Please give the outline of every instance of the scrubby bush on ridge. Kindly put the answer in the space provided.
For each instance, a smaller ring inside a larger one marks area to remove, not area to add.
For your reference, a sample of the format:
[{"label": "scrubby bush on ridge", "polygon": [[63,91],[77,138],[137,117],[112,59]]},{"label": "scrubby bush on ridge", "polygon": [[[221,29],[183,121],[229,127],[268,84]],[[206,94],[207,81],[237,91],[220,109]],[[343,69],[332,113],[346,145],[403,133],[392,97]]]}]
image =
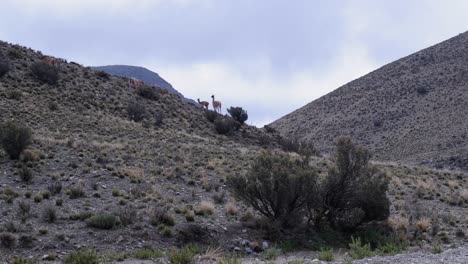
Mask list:
[{"label": "scrubby bush on ridge", "polygon": [[58,71],[56,67],[45,62],[40,61],[32,64],[30,68],[33,74],[41,81],[47,83],[51,85],[57,84],[59,77]]},{"label": "scrubby bush on ridge", "polygon": [[146,114],[146,109],[144,105],[140,102],[136,101],[132,102],[130,102],[127,107],[127,111],[129,119],[136,122],[142,121],[145,118]]},{"label": "scrubby bush on ridge", "polygon": [[248,115],[246,111],[241,107],[231,107],[226,111],[230,114],[233,119],[241,123],[242,124],[248,119]]},{"label": "scrubby bush on ridge", "polygon": [[0,78],[7,74],[11,69],[9,62],[5,59],[0,59]]}]

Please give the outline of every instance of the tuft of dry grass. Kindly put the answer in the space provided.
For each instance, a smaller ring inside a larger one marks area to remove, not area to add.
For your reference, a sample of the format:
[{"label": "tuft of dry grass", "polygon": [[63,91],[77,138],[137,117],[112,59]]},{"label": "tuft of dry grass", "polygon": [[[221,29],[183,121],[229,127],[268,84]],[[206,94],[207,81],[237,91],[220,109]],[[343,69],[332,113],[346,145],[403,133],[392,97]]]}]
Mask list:
[{"label": "tuft of dry grass", "polygon": [[409,225],[409,221],[406,217],[400,216],[393,216],[389,218],[388,217],[387,223],[397,234],[400,240],[402,241],[406,241],[407,239],[407,233]]},{"label": "tuft of dry grass", "polygon": [[232,216],[237,215],[238,211],[238,208],[234,202],[230,202],[226,204],[225,209],[226,207],[226,212],[227,214]]},{"label": "tuft of dry grass", "polygon": [[197,214],[210,215],[211,215],[214,213],[215,207],[214,203],[210,201],[201,201],[196,211]]},{"label": "tuft of dry grass", "polygon": [[432,221],[428,218],[421,218],[423,219],[419,219],[416,223],[416,227],[422,232],[427,232],[430,226],[431,222]]}]

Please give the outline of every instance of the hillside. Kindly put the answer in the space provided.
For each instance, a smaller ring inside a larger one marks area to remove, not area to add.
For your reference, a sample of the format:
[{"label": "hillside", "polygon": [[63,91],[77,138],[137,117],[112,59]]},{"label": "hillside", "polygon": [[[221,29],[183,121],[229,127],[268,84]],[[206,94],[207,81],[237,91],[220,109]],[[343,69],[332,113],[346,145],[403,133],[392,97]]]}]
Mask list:
[{"label": "hillside", "polygon": [[[216,263],[216,260],[227,255],[246,256],[271,260],[268,255],[308,249],[308,256],[313,260],[324,243],[340,243],[338,247],[346,247],[346,242],[338,241],[336,234],[301,233],[299,239],[295,233],[284,232],[284,241],[273,242],[265,231],[268,227],[264,219],[243,203],[234,199],[226,185],[226,177],[246,174],[255,157],[266,149],[279,151],[276,134],[245,125],[228,135],[221,135],[216,132],[214,123],[209,121],[204,110],[163,89],[150,87],[154,95],[129,87],[127,79],[102,73],[76,63],[60,60],[52,67],[57,71],[58,82],[41,81],[33,72],[35,65],[45,59],[42,53],[32,49],[0,41],[0,70],[6,61],[10,70],[0,75],[0,124],[11,120],[24,124],[32,130],[33,142],[23,153],[19,160],[11,160],[5,151],[0,150],[0,264],[15,256],[47,258],[62,260],[72,252],[84,249],[96,249],[102,258],[110,262],[125,259],[142,261],[145,252],[158,263],[166,263],[170,249],[193,243],[202,250],[201,263]],[[432,250],[433,244],[444,240],[441,250],[466,244],[468,229],[466,210],[468,203],[468,178],[465,173],[389,164],[376,164],[377,168],[390,177],[389,197],[392,204],[391,215],[396,219],[401,219],[408,235],[416,232],[418,220],[430,221],[426,231],[418,233],[417,240],[411,242],[412,250]],[[313,157],[311,163],[321,178],[326,177],[328,169],[334,166],[331,160],[323,157]],[[128,112],[129,106],[144,107],[146,114],[137,123]],[[339,249],[337,257],[342,261],[344,257]],[[292,157],[298,153],[287,153]]]},{"label": "hillside", "polygon": [[171,93],[177,95],[185,100],[189,102],[196,103],[191,99],[187,99],[179,92],[168,82],[161,77],[158,74],[143,67],[123,65],[111,65],[107,66],[102,66],[90,67],[96,70],[101,70],[113,75],[124,77],[132,77],[141,80],[146,84],[165,89]]},{"label": "hillside", "polygon": [[454,168],[468,170],[468,76],[468,33],[463,33],[453,38],[384,66],[360,78],[353,81],[285,116],[270,124],[283,135],[303,140],[310,140],[324,153],[330,152],[337,136],[349,136],[373,150],[375,159],[413,164],[421,164],[441,168]]}]

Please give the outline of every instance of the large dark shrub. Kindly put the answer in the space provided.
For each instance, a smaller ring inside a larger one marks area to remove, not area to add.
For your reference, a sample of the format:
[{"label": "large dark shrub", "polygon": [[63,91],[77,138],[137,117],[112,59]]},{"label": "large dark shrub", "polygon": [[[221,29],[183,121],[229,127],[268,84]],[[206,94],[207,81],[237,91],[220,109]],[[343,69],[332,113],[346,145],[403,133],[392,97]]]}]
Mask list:
[{"label": "large dark shrub", "polygon": [[2,146],[5,151],[9,155],[11,159],[18,159],[23,150],[32,143],[32,134],[31,130],[27,127],[16,123],[12,121],[9,121],[4,124],[0,126],[0,142]]},{"label": "large dark shrub", "polygon": [[108,230],[113,228],[118,225],[118,219],[114,215],[106,213],[101,213],[90,217],[87,221],[87,225],[91,227],[93,227],[101,229],[106,229]]},{"label": "large dark shrub", "polygon": [[228,134],[233,131],[235,127],[235,123],[232,119],[224,117],[220,117],[216,119],[214,123],[216,132],[219,134],[225,135]]},{"label": "large dark shrub", "polygon": [[209,121],[213,123],[218,117],[219,116],[221,115],[219,114],[214,111],[209,110],[205,110],[205,116],[207,119]]},{"label": "large dark shrub", "polygon": [[54,66],[45,62],[39,61],[41,62],[36,62],[31,65],[31,70],[34,75],[41,81],[47,83],[51,85],[57,84],[59,78],[58,69]]},{"label": "large dark shrub", "polygon": [[146,85],[139,85],[137,89],[137,94],[142,97],[151,100],[158,100],[159,98],[158,94],[156,93],[156,89],[153,87]]},{"label": "large dark shrub", "polygon": [[322,186],[323,212],[327,212],[326,217],[333,226],[351,229],[364,222],[375,220],[385,220],[389,215],[389,201],[386,195],[388,187],[388,180],[386,176],[369,163],[370,156],[367,150],[353,144],[350,138],[340,138],[337,143],[337,148],[335,156],[336,167],[330,169],[328,176]]},{"label": "large dark shrub", "polygon": [[246,176],[234,177],[229,177],[227,180],[228,185],[232,190],[235,196],[242,200],[262,214],[274,222],[286,226],[296,220],[305,207],[309,200],[313,199],[316,193],[317,173],[308,164],[306,160],[293,158],[286,154],[262,153],[255,161],[250,171]]},{"label": "large dark shrub", "polygon": [[246,111],[241,107],[231,107],[226,111],[230,114],[233,119],[241,123],[242,124],[248,119],[248,115]]},{"label": "large dark shrub", "polygon": [[96,76],[97,76],[102,79],[105,80],[110,80],[110,74],[106,73],[108,72],[102,71],[96,71]]},{"label": "large dark shrub", "polygon": [[0,57],[0,78],[4,76],[5,74],[9,72],[11,68],[10,69],[10,65],[8,61],[4,59],[1,59]]},{"label": "large dark shrub", "polygon": [[145,118],[146,114],[146,109],[144,105],[140,102],[136,101],[132,102],[130,102],[127,107],[127,111],[129,119],[136,122],[142,121]]}]

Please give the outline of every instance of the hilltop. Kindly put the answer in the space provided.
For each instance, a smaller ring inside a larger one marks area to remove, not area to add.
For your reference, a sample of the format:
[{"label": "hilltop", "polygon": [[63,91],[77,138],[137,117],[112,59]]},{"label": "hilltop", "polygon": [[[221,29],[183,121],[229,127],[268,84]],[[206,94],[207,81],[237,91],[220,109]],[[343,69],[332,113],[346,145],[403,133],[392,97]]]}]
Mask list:
[{"label": "hilltop", "polygon": [[110,74],[123,77],[132,77],[141,80],[148,85],[152,85],[153,86],[162,88],[173,94],[177,95],[182,98],[189,102],[196,103],[191,99],[185,98],[181,93],[174,88],[171,84],[161,77],[158,74],[143,67],[136,66],[122,65],[110,65],[106,66],[99,66],[91,67],[92,69],[104,71]]},{"label": "hilltop", "polygon": [[394,161],[406,164],[425,165],[438,168],[452,168],[468,170],[468,122],[466,118],[468,114],[468,33],[463,33],[453,38],[393,62],[347,84],[287,115],[272,123],[271,126],[279,131],[284,136],[313,142],[322,153],[330,153],[335,139],[340,136],[349,136],[372,150],[375,159],[385,161]]}]

